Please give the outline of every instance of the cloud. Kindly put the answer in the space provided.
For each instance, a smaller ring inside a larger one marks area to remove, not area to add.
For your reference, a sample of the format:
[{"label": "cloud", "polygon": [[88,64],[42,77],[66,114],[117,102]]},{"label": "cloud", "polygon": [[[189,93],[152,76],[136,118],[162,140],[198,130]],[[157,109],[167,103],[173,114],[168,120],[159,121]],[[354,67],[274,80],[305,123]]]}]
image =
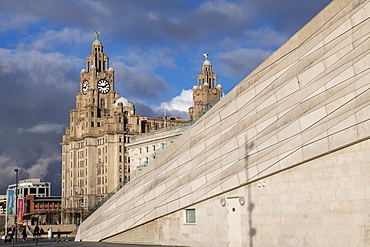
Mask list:
[{"label": "cloud", "polygon": [[39,158],[36,162],[36,163],[31,165],[27,168],[23,170],[23,173],[27,175],[30,178],[38,178],[43,179],[48,173],[49,168],[52,163],[57,161],[57,162],[61,161],[61,156],[59,155],[54,155],[52,156],[44,156]]},{"label": "cloud", "polygon": [[[9,7],[6,11],[1,11],[0,20],[0,27],[2,32],[4,32],[10,30],[17,30],[24,31],[32,24],[38,21],[39,19],[38,17],[27,14],[15,14],[13,11],[15,10],[9,11]],[[4,7],[5,6],[1,6],[6,2],[1,2],[0,7]]]},{"label": "cloud", "polygon": [[259,49],[251,49],[241,48],[241,49],[230,51],[232,52],[222,52],[217,55],[217,58],[221,64],[220,68],[223,74],[235,78],[242,78],[246,76],[253,70],[270,55],[271,55],[272,51],[268,51]]},{"label": "cloud", "polygon": [[[52,195],[60,195],[60,181],[61,159],[59,143],[55,143],[55,141],[49,140],[51,138],[41,138],[38,136],[33,136],[32,139],[26,137],[20,138],[16,135],[12,138],[18,140],[12,141],[8,140],[8,144],[4,147],[2,142],[0,145],[0,189],[1,187],[0,194],[5,194],[5,188],[10,184],[16,183],[15,182],[14,168],[19,168],[19,179],[21,180],[29,178],[38,178],[52,182]],[[1,138],[5,138],[4,134]]]},{"label": "cloud", "polygon": [[179,46],[175,47],[171,47],[165,46],[167,47],[152,47],[144,50],[138,47],[131,47],[125,55],[112,57],[111,60],[120,61],[130,66],[138,66],[136,65],[144,66],[154,71],[157,68],[176,68],[175,62],[175,58],[186,52],[185,50]]},{"label": "cloud", "polygon": [[243,41],[245,41],[244,45],[250,47],[260,48],[275,49],[279,47],[285,42],[288,40],[289,36],[281,32],[279,32],[270,28],[261,28],[246,30],[243,35],[244,36]]},{"label": "cloud", "polygon": [[139,97],[143,99],[158,99],[162,95],[167,92],[167,86],[165,82],[161,77],[157,75],[149,65],[139,61],[132,66],[130,66],[122,62],[113,62],[111,67],[115,69],[116,77],[116,83],[120,85],[123,89],[125,95],[129,95],[132,97]]},{"label": "cloud", "polygon": [[92,33],[87,33],[83,31],[79,28],[73,28],[65,27],[61,30],[49,30],[37,36],[37,40],[36,40],[30,44],[26,43],[21,45],[23,50],[25,45],[26,46],[39,51],[50,51],[55,49],[55,46],[66,45],[70,46],[79,45],[90,42],[92,37]]},{"label": "cloud", "polygon": [[169,111],[174,110],[188,112],[188,108],[192,106],[192,89],[186,90],[183,89],[179,95],[173,98],[169,101],[167,102],[163,102],[160,104],[160,108],[165,108]]},{"label": "cloud", "polygon": [[19,128],[17,129],[18,134],[23,134],[21,133],[27,132],[35,134],[42,134],[57,133],[62,134],[65,127],[64,125],[60,124],[44,122],[32,127],[27,129]]},{"label": "cloud", "polygon": [[0,167],[2,167],[10,161],[10,158],[4,155],[1,155],[0,158]]},{"label": "cloud", "polygon": [[12,161],[11,157],[8,156],[4,154],[0,155],[0,170],[1,168],[0,176],[0,185],[1,191],[0,189],[0,194],[5,194],[5,187],[6,189],[9,184],[14,184],[15,182],[15,174],[14,169],[18,167],[16,165],[15,167],[14,161]]},{"label": "cloud", "polygon": [[34,50],[26,51],[2,49],[0,47],[0,55],[2,58],[0,61],[0,77],[6,75],[13,75],[15,80],[14,82],[23,84],[28,87],[33,84],[46,85],[52,84],[58,87],[70,87],[72,82],[68,78],[69,72],[75,71],[84,61],[80,59],[72,57],[67,57],[59,53],[44,53]]},{"label": "cloud", "polygon": [[151,105],[140,99],[136,98],[129,100],[135,105],[136,113],[137,114],[148,117],[163,117],[164,115],[169,116],[174,116],[183,119],[188,119],[189,117],[188,109],[192,104],[192,90],[191,89],[187,90],[182,90],[180,95],[174,97],[168,101],[160,103],[160,105]]},{"label": "cloud", "polygon": [[246,9],[243,8],[240,3],[235,2],[231,2],[220,0],[218,1],[207,1],[201,4],[198,10],[197,11],[203,12],[206,14],[205,15],[213,13],[218,15],[233,18],[244,18],[246,14]]}]

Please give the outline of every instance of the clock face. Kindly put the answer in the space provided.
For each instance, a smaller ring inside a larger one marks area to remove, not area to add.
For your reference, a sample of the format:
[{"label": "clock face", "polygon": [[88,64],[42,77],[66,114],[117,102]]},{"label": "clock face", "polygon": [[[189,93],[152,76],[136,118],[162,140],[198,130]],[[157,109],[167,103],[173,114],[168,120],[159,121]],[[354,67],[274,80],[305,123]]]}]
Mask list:
[{"label": "clock face", "polygon": [[89,88],[89,82],[86,80],[85,80],[82,85],[82,92],[83,94],[87,94],[87,92]]},{"label": "clock face", "polygon": [[99,92],[103,93],[104,94],[108,93],[110,89],[110,86],[108,81],[104,79],[100,79],[102,80],[99,80],[97,85]]}]

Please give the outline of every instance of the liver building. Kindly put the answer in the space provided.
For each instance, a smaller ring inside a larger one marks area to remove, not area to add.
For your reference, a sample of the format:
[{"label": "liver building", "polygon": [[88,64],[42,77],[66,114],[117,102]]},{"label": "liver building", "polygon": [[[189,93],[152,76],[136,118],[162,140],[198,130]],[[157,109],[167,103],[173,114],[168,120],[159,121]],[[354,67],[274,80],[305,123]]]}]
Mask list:
[{"label": "liver building", "polygon": [[188,121],[175,118],[150,118],[135,114],[134,105],[124,98],[119,98],[119,94],[114,91],[115,83],[114,70],[109,67],[109,57],[103,53],[103,46],[97,37],[92,46],[92,52],[86,59],[86,69],[82,69],[80,73],[80,91],[76,96],[76,109],[70,110],[70,124],[62,138],[62,223],[80,223],[82,216],[91,209],[111,191],[127,178],[130,173],[130,160],[126,152],[125,143],[129,143],[132,136],[166,127],[183,124]]},{"label": "liver building", "polygon": [[[79,224],[83,216],[121,183],[128,180],[130,174],[136,167],[132,161],[138,162],[143,154],[133,155],[130,149],[139,145],[145,152],[146,157],[160,147],[176,126],[180,127],[188,121],[173,117],[153,118],[136,115],[134,105],[114,91],[115,83],[114,70],[109,67],[109,60],[107,55],[103,53],[103,46],[97,37],[92,46],[92,52],[86,59],[86,69],[82,69],[80,73],[80,92],[76,94],[76,109],[70,110],[70,124],[62,138],[62,224]],[[212,72],[212,66],[207,57],[202,66],[202,71],[198,77],[198,85],[193,88],[193,105],[189,110],[191,119],[216,96],[221,95],[222,87],[215,84],[216,74]],[[133,137],[147,132],[154,133],[143,135],[138,144]],[[153,142],[153,135],[162,137]],[[156,134],[156,130],[161,131]]]}]

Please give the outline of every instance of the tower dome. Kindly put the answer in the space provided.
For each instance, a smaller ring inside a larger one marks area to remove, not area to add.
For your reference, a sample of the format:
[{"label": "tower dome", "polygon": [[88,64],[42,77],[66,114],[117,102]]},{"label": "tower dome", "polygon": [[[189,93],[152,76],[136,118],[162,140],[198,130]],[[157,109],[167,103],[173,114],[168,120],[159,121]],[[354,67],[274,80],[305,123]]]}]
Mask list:
[{"label": "tower dome", "polygon": [[203,62],[203,65],[211,65],[210,61],[207,59]]},{"label": "tower dome", "polygon": [[122,97],[120,98],[115,102],[114,106],[117,107],[119,103],[122,103],[124,107],[128,107],[129,106],[129,102],[126,98]]},{"label": "tower dome", "polygon": [[100,40],[96,39],[96,41],[95,39],[92,45],[95,46],[101,46],[102,44]]}]

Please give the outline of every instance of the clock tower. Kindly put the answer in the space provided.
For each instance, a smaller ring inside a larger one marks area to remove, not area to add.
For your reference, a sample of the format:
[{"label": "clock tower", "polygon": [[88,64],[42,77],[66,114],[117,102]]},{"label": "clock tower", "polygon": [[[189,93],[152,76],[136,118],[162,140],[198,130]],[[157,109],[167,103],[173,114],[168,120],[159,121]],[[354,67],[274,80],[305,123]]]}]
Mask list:
[{"label": "clock tower", "polygon": [[109,58],[103,51],[103,45],[97,38],[91,46],[92,52],[86,59],[86,68],[80,71],[80,89],[76,96],[76,109],[70,110],[70,127],[66,127],[66,132],[62,139],[62,217],[63,223],[69,223],[80,224],[83,215],[93,208],[99,201],[128,177],[130,170],[125,162],[126,156],[124,145],[132,135],[139,134],[141,127],[140,116],[135,114],[134,106],[123,98],[119,99],[119,94],[114,91],[115,85],[114,70],[109,67]]},{"label": "clock tower", "polygon": [[212,65],[208,59],[208,53],[204,54],[205,55],[205,59],[202,65],[202,70],[197,79],[198,85],[194,86],[192,90],[193,96],[193,106],[189,108],[189,118],[192,119],[207,105],[214,99],[222,94],[222,86],[219,84],[216,85],[217,80],[217,76],[212,70]]},{"label": "clock tower", "polygon": [[82,220],[83,216],[87,213],[109,193],[129,180],[129,176],[131,172],[131,162],[125,144],[130,142],[132,136],[159,129],[184,124],[188,121],[171,117],[155,118],[145,117],[135,114],[135,109],[133,104],[123,97],[119,98],[119,94],[115,90],[115,83],[114,70],[109,67],[109,58],[103,51],[103,47],[96,32],[96,39],[92,44],[91,54],[86,59],[86,67],[80,73],[79,91],[76,95],[76,108],[70,111],[70,126],[66,130],[61,142],[62,152],[62,224],[79,224]]}]

